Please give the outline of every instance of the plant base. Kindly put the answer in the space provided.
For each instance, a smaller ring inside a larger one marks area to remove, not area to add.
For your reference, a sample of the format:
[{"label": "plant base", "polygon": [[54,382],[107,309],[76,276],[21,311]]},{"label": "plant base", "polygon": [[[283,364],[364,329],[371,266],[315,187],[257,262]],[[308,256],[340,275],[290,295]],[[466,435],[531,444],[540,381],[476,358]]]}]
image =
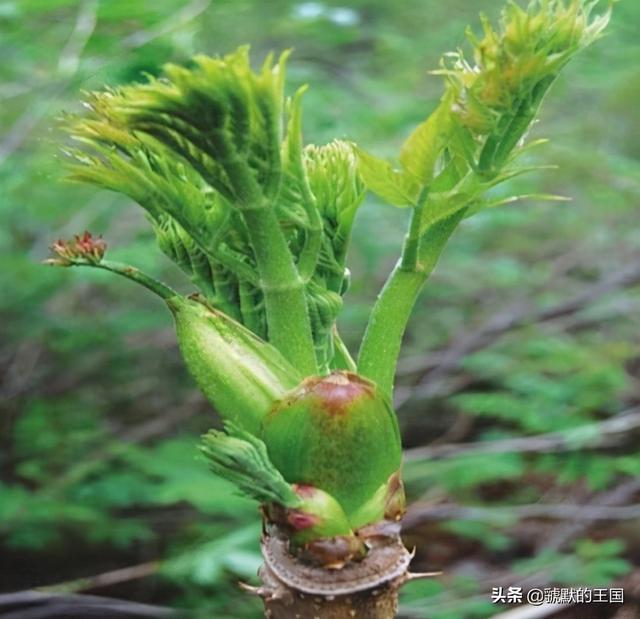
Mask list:
[{"label": "plant base", "polygon": [[369,553],[362,561],[347,564],[341,569],[329,569],[304,563],[289,553],[287,540],[279,535],[277,530],[264,535],[262,542],[262,551],[264,563],[259,572],[262,582],[262,587],[244,587],[264,600],[265,617],[273,619],[393,619],[396,615],[399,588],[407,581],[418,576],[409,574],[408,568],[413,555],[406,550],[397,534],[368,538]]}]

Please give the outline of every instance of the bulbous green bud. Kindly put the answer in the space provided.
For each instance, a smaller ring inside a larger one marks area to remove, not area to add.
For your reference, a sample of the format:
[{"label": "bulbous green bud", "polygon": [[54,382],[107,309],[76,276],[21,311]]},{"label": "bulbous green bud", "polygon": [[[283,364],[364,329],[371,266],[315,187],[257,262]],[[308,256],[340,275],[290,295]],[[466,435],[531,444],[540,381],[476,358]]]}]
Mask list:
[{"label": "bulbous green bud", "polygon": [[296,369],[287,362],[277,349],[260,339],[242,325],[220,312],[196,300],[175,296],[166,301],[174,316],[180,349],[188,369],[206,397],[224,419],[233,422],[243,429],[255,435],[259,433],[263,416],[291,389],[302,379]]},{"label": "bulbous green bud", "polygon": [[396,417],[388,401],[379,391],[375,384],[360,376],[349,372],[337,371],[327,376],[307,378],[281,401],[276,404],[263,420],[263,438],[272,461],[288,482],[309,485],[322,489],[337,499],[349,518],[379,490],[401,466],[401,446]]},{"label": "bulbous green bud", "polygon": [[298,498],[299,502],[295,507],[289,507],[285,509],[284,516],[275,520],[283,527],[289,529],[296,544],[303,544],[319,538],[325,538],[352,534],[351,527],[341,506],[331,495],[317,488],[306,485],[293,484],[292,488]]},{"label": "bulbous green bud", "polygon": [[344,511],[336,499],[323,490],[309,485],[293,484],[292,488],[298,500],[294,506],[287,506],[279,504],[269,504],[265,510],[268,520],[280,526],[289,536],[291,550],[298,556],[306,561],[318,564],[328,568],[339,568],[349,561],[361,559],[366,553],[364,542],[355,535]]}]

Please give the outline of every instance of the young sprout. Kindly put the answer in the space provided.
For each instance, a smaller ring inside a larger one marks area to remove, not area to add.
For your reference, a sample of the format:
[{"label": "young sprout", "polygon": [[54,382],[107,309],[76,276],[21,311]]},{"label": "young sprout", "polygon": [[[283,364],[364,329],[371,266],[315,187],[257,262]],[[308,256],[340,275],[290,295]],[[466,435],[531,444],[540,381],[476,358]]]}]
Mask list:
[{"label": "young sprout", "polygon": [[[410,557],[397,541],[398,521],[405,511],[400,434],[391,402],[395,371],[403,334],[417,298],[453,232],[463,220],[481,210],[524,197],[511,195],[497,202],[485,196],[490,188],[530,169],[516,164],[530,127],[551,84],[572,57],[602,34],[611,10],[595,16],[596,1],[532,0],[526,9],[509,2],[496,29],[483,17],[480,36],[468,31],[471,53],[446,53],[436,73],[445,78],[444,95],[434,111],[406,138],[395,164],[380,159],[354,144],[339,140],[320,146],[302,142],[302,88],[288,100],[283,93],[287,55],[269,56],[257,72],[251,69],[247,46],[221,58],[197,56],[190,67],[167,65],[161,78],[89,95],[89,115],[70,119],[69,130],[78,147],[70,149],[72,180],[90,183],[128,195],[147,212],[161,250],[183,270],[198,291],[185,297],[135,268],[105,259],[106,242],[87,233],[52,245],[51,265],[102,268],[136,281],[162,298],[174,316],[181,353],[192,376],[225,422],[225,431],[210,431],[200,446],[213,471],[234,483],[239,491],[261,503],[266,540],[284,537],[301,570],[332,568],[361,585],[354,563],[376,574],[375,587],[385,580],[372,557],[380,539],[388,539],[381,555],[405,571]],[[349,284],[347,254],[354,220],[367,188],[389,204],[410,210],[410,221],[401,256],[372,309],[356,364],[340,337],[335,323]],[[392,597],[407,576],[391,570],[388,591]],[[303,582],[296,574],[279,585]],[[394,560],[398,544],[404,556]]]},{"label": "young sprout", "polygon": [[366,185],[385,202],[412,210],[411,220],[400,260],[388,280],[373,309],[359,353],[358,370],[379,384],[385,393],[392,394],[395,368],[404,331],[417,297],[436,264],[448,240],[463,219],[491,206],[510,203],[525,197],[556,200],[565,198],[551,195],[509,196],[497,202],[483,196],[489,189],[515,176],[533,169],[517,165],[516,160],[526,148],[524,142],[528,130],[538,114],[544,95],[568,61],[602,34],[610,15],[610,7],[601,15],[593,15],[597,2],[581,0],[532,0],[525,10],[510,1],[503,11],[498,29],[494,29],[486,18],[482,18],[483,34],[480,38],[468,30],[473,59],[468,61],[462,51],[445,54],[436,73],[445,77],[445,92],[439,104],[429,117],[412,132],[401,148],[398,169],[359,148],[360,170]]}]

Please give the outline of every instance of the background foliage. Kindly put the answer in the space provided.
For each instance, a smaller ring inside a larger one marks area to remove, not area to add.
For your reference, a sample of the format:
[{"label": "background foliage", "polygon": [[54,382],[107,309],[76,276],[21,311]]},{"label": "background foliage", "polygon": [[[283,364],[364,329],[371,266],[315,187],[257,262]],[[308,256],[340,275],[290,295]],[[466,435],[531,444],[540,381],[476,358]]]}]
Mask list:
[{"label": "background foliage", "polygon": [[[103,273],[50,270],[39,264],[52,240],[88,229],[109,239],[111,257],[133,263],[173,283],[180,280],[175,268],[157,251],[144,216],[121,196],[63,182],[56,119],[63,110],[78,110],[82,90],[137,80],[168,62],[186,61],[195,52],[224,53],[247,41],[257,62],[271,49],[295,48],[289,67],[290,89],[309,81],[304,120],[306,140],[322,143],[336,136],[352,139],[379,155],[390,154],[435,105],[441,91],[440,79],[429,75],[441,53],[462,42],[464,27],[482,10],[495,18],[501,1],[371,0],[296,3],[289,0],[139,1],[16,0],[0,2],[0,219],[0,569],[3,592],[45,586],[192,610],[188,616],[258,617],[260,607],[237,588],[237,579],[252,581],[259,562],[257,509],[210,474],[195,452],[196,437],[219,422],[189,380],[178,355],[169,314],[152,296]],[[541,192],[573,196],[572,204],[527,203],[496,209],[466,221],[454,237],[418,306],[406,340],[397,400],[408,457],[406,474],[412,507],[407,518],[406,541],[417,546],[416,569],[444,570],[443,577],[406,588],[401,616],[440,619],[491,616],[488,591],[495,586],[638,584],[640,460],[637,453],[640,364],[640,239],[637,228],[640,161],[638,3],[619,3],[608,36],[581,55],[563,75],[544,106],[539,134],[554,138],[534,159],[560,168],[516,181],[518,193]],[[350,260],[354,280],[340,321],[342,333],[353,348],[374,298],[399,251],[407,214],[369,198],[359,213]]]}]

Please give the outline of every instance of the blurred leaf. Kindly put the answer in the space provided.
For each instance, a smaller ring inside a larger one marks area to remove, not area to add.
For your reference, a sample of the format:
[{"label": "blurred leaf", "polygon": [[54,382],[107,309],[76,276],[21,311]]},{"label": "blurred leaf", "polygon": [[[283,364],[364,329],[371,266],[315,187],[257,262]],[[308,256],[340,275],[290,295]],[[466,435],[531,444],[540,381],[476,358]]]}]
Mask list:
[{"label": "blurred leaf", "polygon": [[251,553],[248,548],[256,548],[256,542],[260,536],[260,527],[258,522],[223,535],[220,539],[203,542],[197,546],[173,557],[162,566],[162,572],[172,578],[191,581],[203,585],[215,583],[219,580],[224,570],[229,570],[244,578],[254,578],[261,563],[261,555],[255,550]]}]

